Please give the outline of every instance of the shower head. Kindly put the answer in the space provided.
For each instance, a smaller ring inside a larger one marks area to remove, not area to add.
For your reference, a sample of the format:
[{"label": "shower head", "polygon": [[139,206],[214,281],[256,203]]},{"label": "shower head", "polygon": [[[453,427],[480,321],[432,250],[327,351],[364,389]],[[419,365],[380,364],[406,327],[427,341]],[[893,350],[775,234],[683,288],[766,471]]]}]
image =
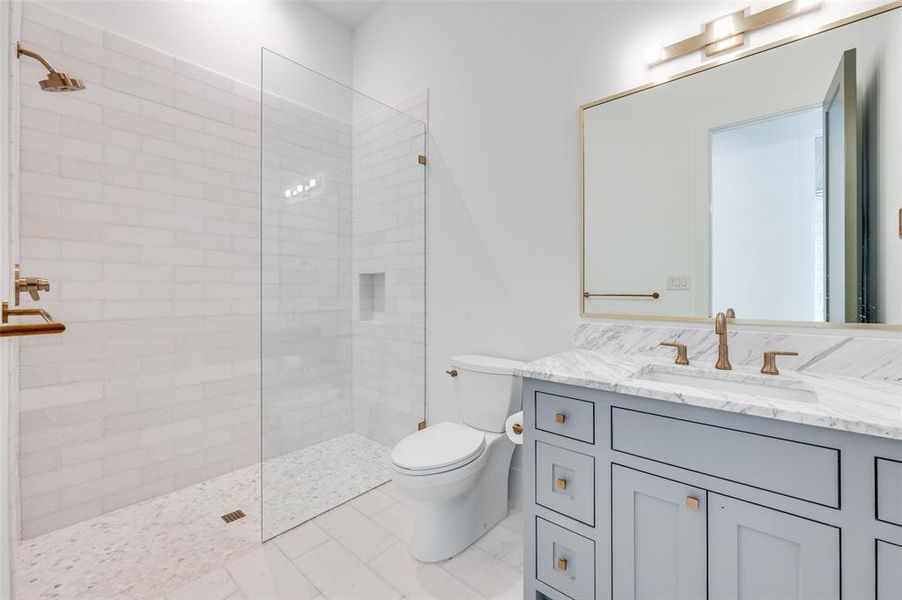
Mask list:
[{"label": "shower head", "polygon": [[85,89],[84,81],[68,76],[67,74],[56,71],[45,59],[35,52],[23,48],[17,42],[17,57],[24,55],[32,58],[38,61],[47,69],[48,73],[47,78],[39,82],[43,91],[60,92],[79,91]]}]

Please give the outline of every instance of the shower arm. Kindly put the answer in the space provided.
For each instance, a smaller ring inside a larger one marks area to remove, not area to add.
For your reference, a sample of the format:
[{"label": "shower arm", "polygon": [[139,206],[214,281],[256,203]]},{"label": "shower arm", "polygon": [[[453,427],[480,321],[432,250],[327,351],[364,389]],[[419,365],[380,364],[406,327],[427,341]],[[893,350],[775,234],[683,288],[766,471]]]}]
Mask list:
[{"label": "shower arm", "polygon": [[22,47],[20,43],[17,42],[17,58],[23,55],[27,56],[36,60],[42,64],[50,73],[56,73],[56,70],[41,56],[35,52],[29,50]]}]

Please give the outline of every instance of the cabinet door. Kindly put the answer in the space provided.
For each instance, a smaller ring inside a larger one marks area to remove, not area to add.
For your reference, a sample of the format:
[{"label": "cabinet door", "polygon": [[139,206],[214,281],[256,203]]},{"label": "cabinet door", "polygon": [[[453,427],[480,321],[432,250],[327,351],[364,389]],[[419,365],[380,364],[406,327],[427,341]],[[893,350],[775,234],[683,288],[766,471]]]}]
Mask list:
[{"label": "cabinet door", "polygon": [[684,599],[704,599],[706,594],[706,500],[704,491],[676,482],[615,465],[612,474],[612,503],[613,595],[615,599],[667,600]]},{"label": "cabinet door", "polygon": [[877,540],[877,600],[902,600],[902,546],[879,540]]},{"label": "cabinet door", "polygon": [[767,600],[772,599],[786,600],[795,599],[826,600],[840,597],[840,536],[838,528],[720,495],[709,493],[708,534],[710,599],[714,600],[729,599]]}]

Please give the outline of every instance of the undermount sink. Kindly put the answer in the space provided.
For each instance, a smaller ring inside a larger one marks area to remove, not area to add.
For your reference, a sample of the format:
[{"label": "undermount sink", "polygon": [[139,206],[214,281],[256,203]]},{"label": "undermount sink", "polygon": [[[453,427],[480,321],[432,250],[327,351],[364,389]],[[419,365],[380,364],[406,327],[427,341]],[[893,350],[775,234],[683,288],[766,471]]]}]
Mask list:
[{"label": "undermount sink", "polygon": [[[691,387],[719,392],[735,393],[782,400],[813,403],[818,401],[813,389],[800,382],[778,376],[743,374],[738,376],[728,371],[710,371],[688,367],[680,367],[677,373],[677,368],[660,365],[650,365],[633,377],[643,380]],[[742,377],[741,381],[736,377]]]}]

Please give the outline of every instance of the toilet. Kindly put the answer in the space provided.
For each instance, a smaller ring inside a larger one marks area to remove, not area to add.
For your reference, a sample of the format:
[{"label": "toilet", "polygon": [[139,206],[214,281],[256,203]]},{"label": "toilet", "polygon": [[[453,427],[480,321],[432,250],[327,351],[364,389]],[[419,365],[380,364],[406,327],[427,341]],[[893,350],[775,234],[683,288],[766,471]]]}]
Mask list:
[{"label": "toilet", "polygon": [[452,359],[454,393],[463,423],[440,422],[408,436],[397,444],[392,451],[392,479],[403,494],[415,502],[416,518],[412,552],[417,561],[436,562],[452,557],[465,549],[505,517],[508,509],[508,475],[514,445],[504,432],[506,417],[520,410],[521,379],[513,374],[522,363],[506,359],[466,354]]}]

